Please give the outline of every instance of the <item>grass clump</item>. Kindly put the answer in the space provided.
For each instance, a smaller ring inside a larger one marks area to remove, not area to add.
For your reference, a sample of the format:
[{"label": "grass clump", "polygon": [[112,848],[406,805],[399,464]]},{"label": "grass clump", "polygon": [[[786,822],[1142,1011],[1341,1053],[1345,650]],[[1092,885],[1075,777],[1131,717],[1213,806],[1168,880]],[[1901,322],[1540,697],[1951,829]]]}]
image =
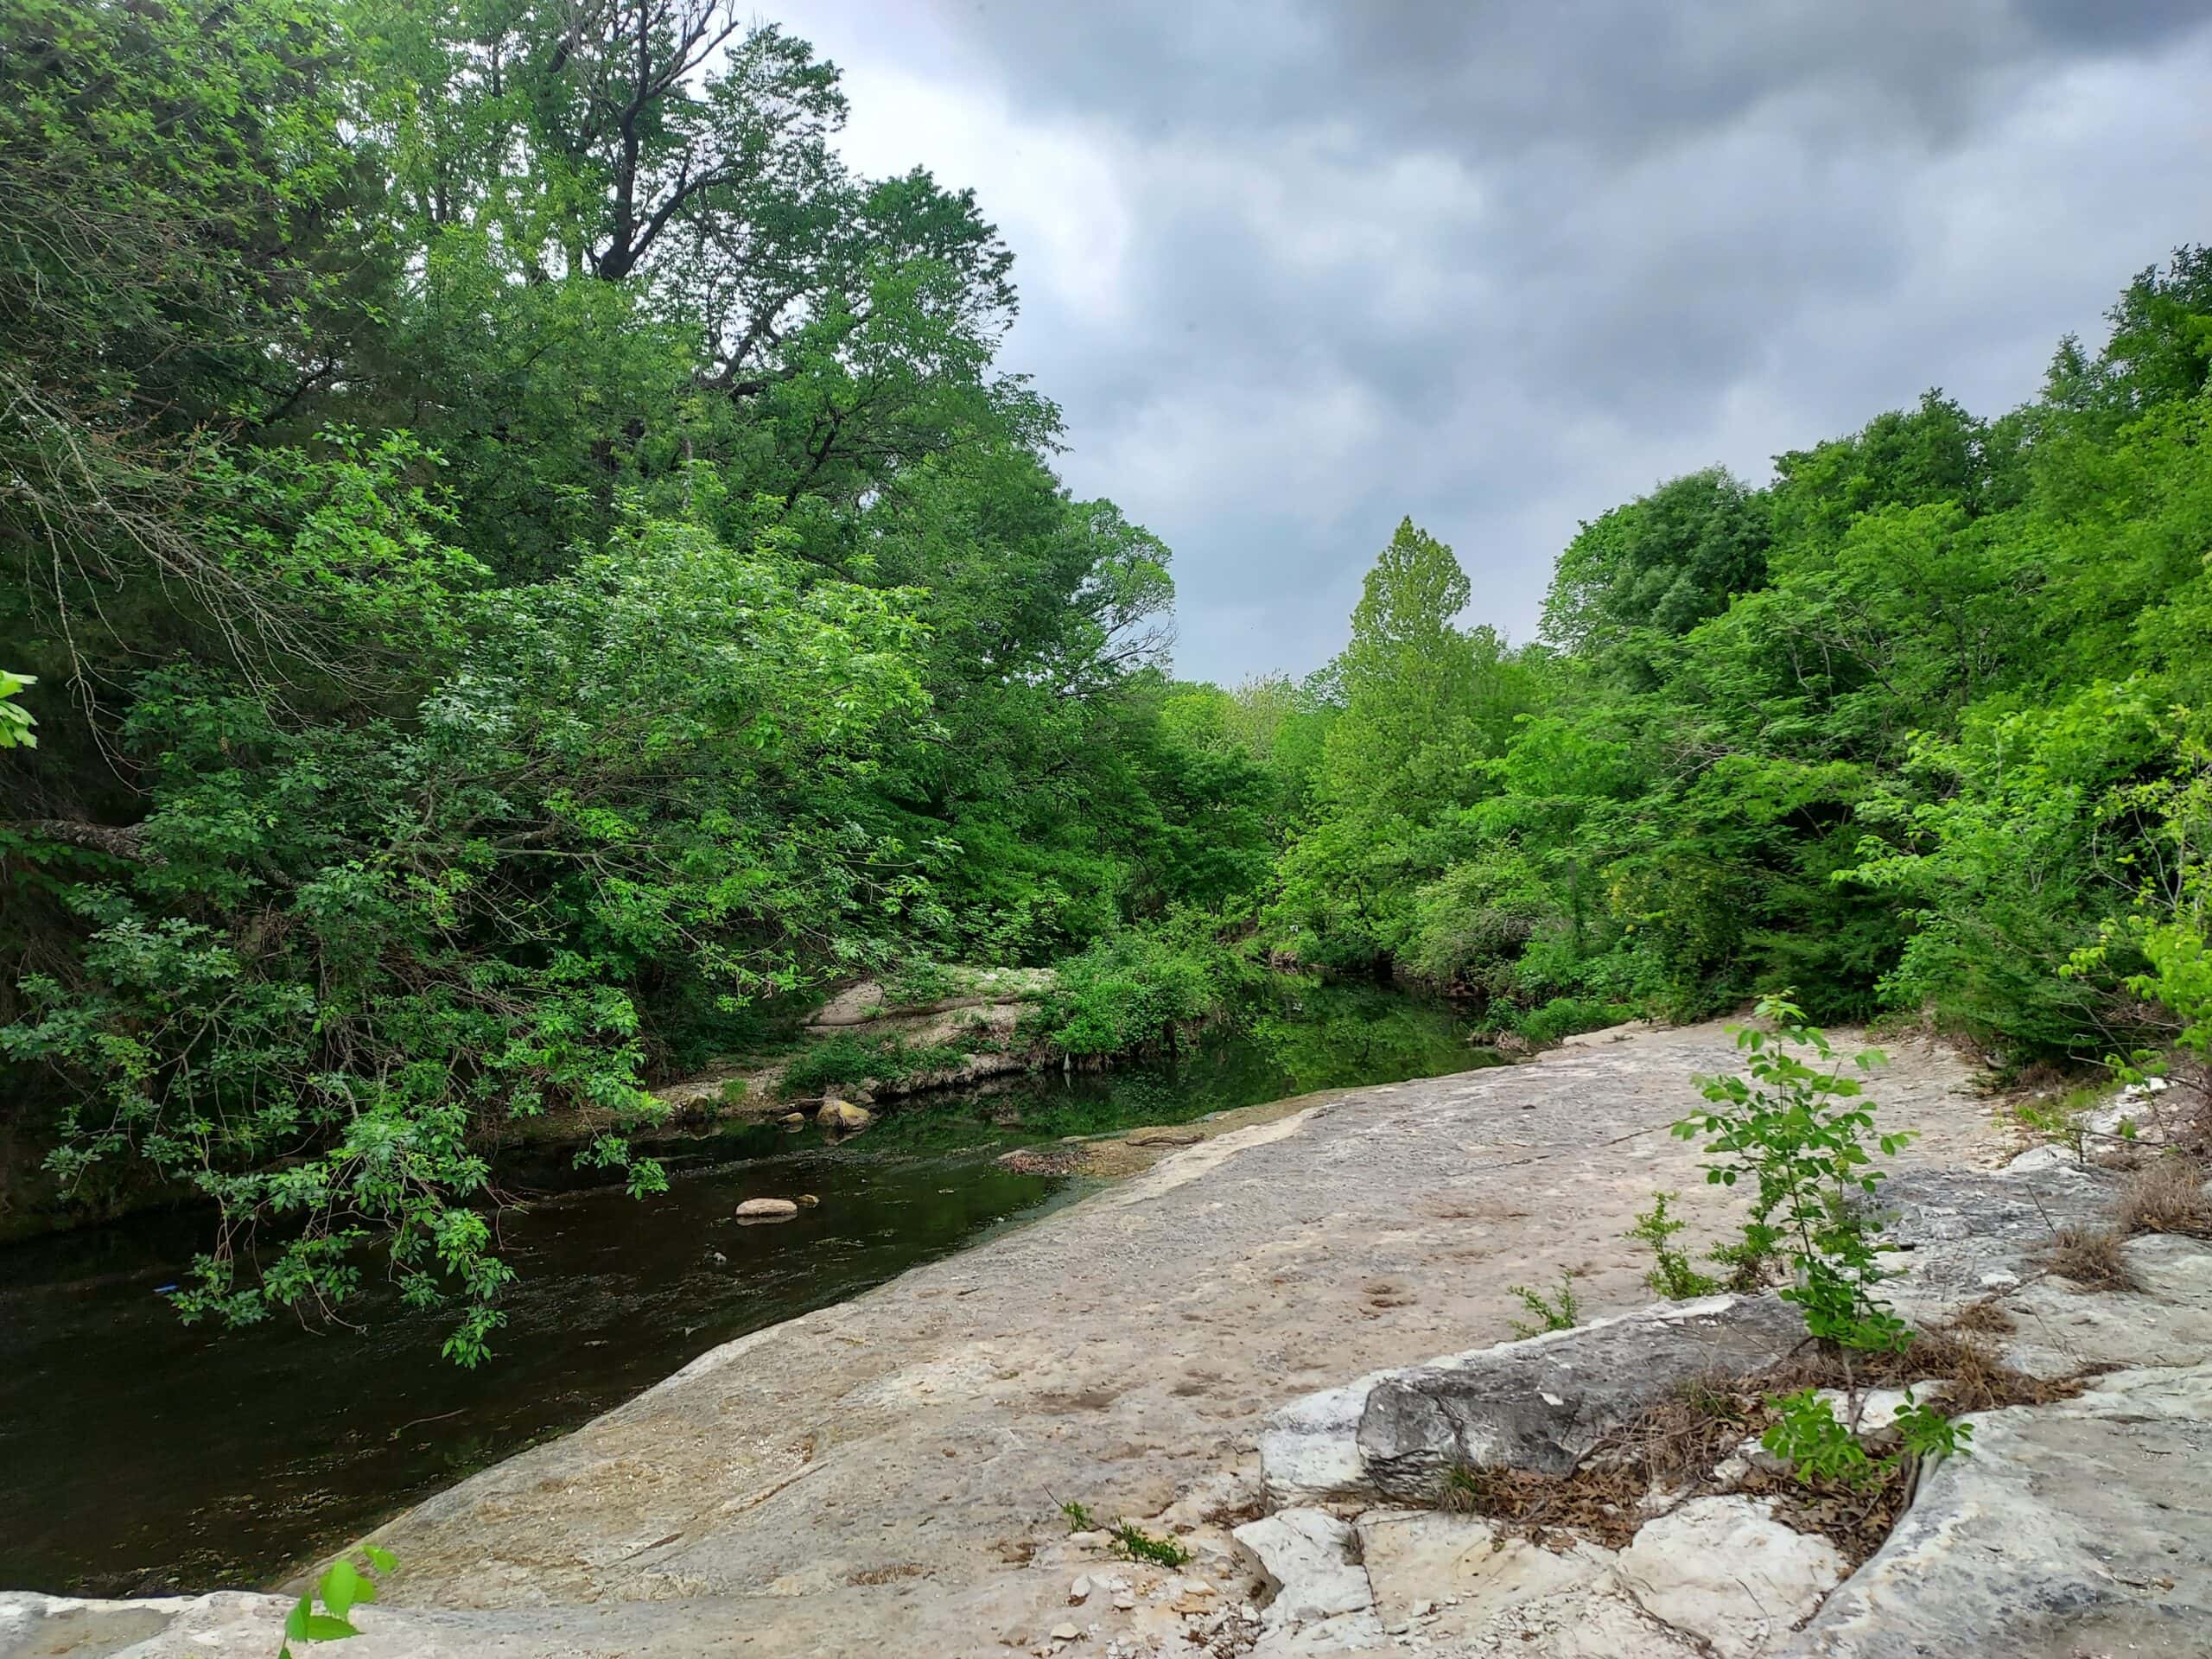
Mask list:
[{"label": "grass clump", "polygon": [[2115,1226],[2122,1235],[2172,1234],[2212,1238],[2212,1201],[2206,1198],[2204,1170],[2192,1160],[2177,1154],[2160,1157],[2133,1173],[2120,1197]]},{"label": "grass clump", "polygon": [[1096,1518],[1080,1500],[1066,1500],[1058,1504],[1059,1511],[1071,1533],[1100,1530]]},{"label": "grass clump", "polygon": [[1950,1326],[1954,1331],[1978,1334],[2006,1334],[2017,1330],[2017,1320],[1994,1297],[1985,1297],[1962,1309],[1951,1319]]},{"label": "grass clump", "polygon": [[1131,1560],[1143,1561],[1171,1569],[1181,1567],[1192,1558],[1190,1550],[1175,1539],[1152,1535],[1132,1522],[1123,1521],[1109,1530],[1110,1540]]},{"label": "grass clump", "polygon": [[2128,1292],[2141,1288],[2126,1262],[2122,1249],[2126,1235],[2118,1230],[2068,1227],[2056,1230],[2042,1254],[2048,1270],[2084,1289]]}]

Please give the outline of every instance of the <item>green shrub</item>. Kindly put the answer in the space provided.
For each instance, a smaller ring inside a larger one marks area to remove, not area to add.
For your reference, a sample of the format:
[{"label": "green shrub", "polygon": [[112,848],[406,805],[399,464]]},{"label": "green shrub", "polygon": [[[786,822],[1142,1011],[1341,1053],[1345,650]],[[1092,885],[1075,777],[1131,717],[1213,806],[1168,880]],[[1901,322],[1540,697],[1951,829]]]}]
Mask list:
[{"label": "green shrub", "polygon": [[1652,1209],[1638,1213],[1637,1224],[1624,1236],[1649,1244],[1656,1259],[1655,1268],[1646,1274],[1647,1284],[1656,1293],[1669,1300],[1688,1300],[1713,1294],[1720,1287],[1716,1280],[1694,1269],[1688,1255],[1673,1245],[1671,1240],[1688,1224],[1669,1214],[1669,1205],[1676,1194],[1655,1191]]},{"label": "green shrub", "polygon": [[1513,1017],[1512,1027],[1535,1047],[1548,1046],[1570,1035],[1624,1023],[1637,1017],[1637,1009],[1624,1003],[1600,1001],[1577,996],[1555,997],[1533,1011]]},{"label": "green shrub", "polygon": [[1512,1327],[1517,1338],[1524,1339],[1541,1333],[1572,1329],[1579,1323],[1579,1300],[1572,1287],[1572,1273],[1562,1273],[1554,1295],[1549,1298],[1528,1287],[1516,1285],[1507,1287],[1533,1316],[1537,1323],[1512,1321]]},{"label": "green shrub", "polygon": [[1132,1560],[1144,1561],[1171,1569],[1181,1567],[1192,1559],[1190,1549],[1173,1539],[1153,1536],[1131,1522],[1124,1521],[1110,1530],[1112,1541]]},{"label": "green shrub", "polygon": [[[1731,1187],[1747,1181],[1754,1193],[1741,1244],[1724,1258],[1745,1267],[1778,1255],[1789,1263],[1791,1282],[1780,1295],[1802,1310],[1810,1337],[1827,1352],[1842,1354],[1848,1378],[1850,1352],[1896,1353],[1910,1345],[1914,1332],[1874,1291],[1889,1274],[1878,1262],[1870,1200],[1885,1178],[1866,1142],[1891,1157],[1915,1137],[1909,1132],[1878,1133],[1859,1079],[1846,1075],[1824,1033],[1807,1024],[1802,1010],[1781,996],[1761,1001],[1756,1016],[1771,1027],[1745,1026],[1735,1032],[1749,1076],[1705,1077],[1700,1085],[1712,1109],[1675,1125],[1679,1138],[1706,1137],[1707,1183]],[[1866,1485],[1886,1473],[1895,1460],[1871,1460],[1855,1438],[1859,1395],[1855,1382],[1847,1388],[1852,1424],[1839,1423],[1829,1403],[1808,1389],[1773,1400],[1782,1416],[1762,1437],[1766,1449],[1795,1463],[1801,1479],[1826,1478]],[[1897,1424],[1908,1452],[1940,1457],[1957,1452],[1970,1431],[1912,1402],[1909,1392]],[[1853,1058],[1857,1069],[1869,1071],[1883,1057],[1871,1049]]]},{"label": "green shrub", "polygon": [[1060,965],[1058,984],[1027,1025],[1027,1033],[1058,1053],[1101,1058],[1172,1044],[1184,1033],[1229,1014],[1239,997],[1261,982],[1266,970],[1217,936],[1217,919],[1201,912],[1183,912],[1147,926],[1128,928],[1109,935]]}]

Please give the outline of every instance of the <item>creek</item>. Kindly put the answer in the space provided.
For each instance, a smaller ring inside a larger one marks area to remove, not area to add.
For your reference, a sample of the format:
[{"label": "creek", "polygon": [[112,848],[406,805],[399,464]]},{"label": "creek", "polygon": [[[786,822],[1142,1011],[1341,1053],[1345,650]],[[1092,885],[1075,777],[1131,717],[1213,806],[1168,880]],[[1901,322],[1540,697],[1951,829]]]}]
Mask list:
[{"label": "creek", "polygon": [[[443,1321],[375,1294],[346,1312],[350,1325],[311,1326],[283,1316],[236,1332],[181,1325],[163,1295],[206,1242],[207,1217],[189,1211],[152,1215],[0,1249],[0,1587],[109,1596],[264,1585],[438,1489],[618,1405],[721,1342],[866,1291],[904,1270],[1034,1218],[1096,1183],[1013,1173],[995,1161],[1008,1148],[1196,1118],[1317,1090],[1408,1080],[1497,1063],[1451,1006],[1363,988],[1322,988],[1207,1034],[1176,1055],[1101,1073],[1040,1074],[897,1102],[865,1134],[833,1144],[812,1131],[754,1126],[657,1150],[671,1170],[669,1191],[640,1200],[604,1187],[563,1191],[556,1170],[502,1171],[503,1185],[525,1199],[501,1213],[502,1253],[519,1273],[490,1363],[464,1372],[439,1357]],[[746,1226],[730,1213],[743,1198],[804,1194],[821,1201],[787,1224]]]}]

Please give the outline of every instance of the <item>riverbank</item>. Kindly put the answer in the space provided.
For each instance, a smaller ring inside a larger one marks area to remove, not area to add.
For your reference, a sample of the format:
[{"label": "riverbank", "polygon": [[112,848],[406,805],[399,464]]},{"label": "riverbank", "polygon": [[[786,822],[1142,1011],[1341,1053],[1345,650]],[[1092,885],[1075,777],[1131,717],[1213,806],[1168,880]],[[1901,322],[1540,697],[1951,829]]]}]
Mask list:
[{"label": "riverbank", "polygon": [[[1176,1051],[1105,1071],[1040,1071],[881,1104],[872,1126],[857,1136],[751,1121],[659,1146],[670,1189],[642,1199],[580,1179],[563,1152],[502,1160],[501,1253],[518,1268],[493,1363],[465,1372],[438,1356],[447,1323],[439,1310],[411,1310],[373,1281],[355,1311],[359,1328],[311,1329],[282,1318],[240,1332],[181,1324],[161,1293],[208,1236],[202,1217],[162,1213],[0,1250],[0,1583],[105,1597],[258,1586],[502,1458],[589,1422],[721,1344],[863,1292],[912,1267],[1037,1217],[1115,1174],[1212,1131],[1200,1121],[1311,1091],[1454,1072],[1482,1059],[1456,1009],[1371,989],[1338,987],[1306,995],[1298,1008],[1216,1027]],[[741,1201],[804,1195],[821,1201],[781,1225],[750,1226],[733,1219]]]},{"label": "riverbank", "polygon": [[[1712,1025],[1561,1048],[1523,1066],[1321,1096],[1167,1151],[1151,1169],[1028,1227],[905,1275],[866,1295],[729,1343],[579,1432],[486,1471],[404,1516],[378,1535],[406,1563],[381,1618],[436,1608],[456,1653],[505,1630],[512,1652],[859,1654],[895,1641],[903,1651],[986,1656],[1044,1643],[1066,1618],[1071,1578],[1123,1571],[1066,1540],[1060,1503],[1173,1530],[1196,1555],[1186,1572],[1223,1592],[1236,1567],[1230,1529],[1259,1513],[1262,1420],[1293,1397],[1362,1373],[1507,1338],[1522,1310],[1509,1287],[1550,1284],[1573,1269],[1586,1318],[1644,1305],[1643,1260],[1622,1236],[1654,1188],[1694,1186],[1696,1154],[1666,1132],[1693,1099],[1689,1075],[1732,1064],[1726,1032]],[[1917,1046],[1900,1051],[1876,1093],[1886,1124],[1921,1131],[1913,1160],[1948,1166],[1993,1165],[2008,1149],[1955,1055]],[[1720,1204],[1688,1206],[1700,1236],[1717,1238],[1730,1219]]]},{"label": "riverbank", "polygon": [[[1513,1289],[1573,1274],[1586,1339],[1602,1346],[1637,1328],[1647,1261],[1621,1236],[1655,1188],[1683,1189],[1692,1248],[1717,1238],[1732,1219],[1721,1195],[1694,1186],[1697,1154],[1667,1132],[1693,1097],[1691,1075],[1728,1068],[1735,1055],[1719,1026],[1580,1039],[1524,1066],[1320,1095],[1219,1117],[1122,1184],[858,1297],[715,1349],[624,1407],[423,1503],[375,1535],[405,1566],[348,1656],[842,1655],[1313,1655],[1391,1650],[1471,1637],[1470,1653],[1546,1650],[1611,1659],[1647,1652],[1765,1651],[1789,1629],[1751,1592],[1752,1647],[1708,1597],[1651,1624],[1643,1559],[1580,1546],[1560,1559],[1499,1537],[1469,1554],[1475,1519],[1376,1512],[1352,1459],[1312,1491],[1287,1490],[1282,1435],[1325,1402],[1403,1368],[1508,1338],[1522,1308]],[[1941,1465],[1905,1524],[1788,1651],[1870,1657],[2036,1619],[2070,1642],[2088,1607],[2113,1630],[2155,1637],[2160,1618],[2212,1618],[2212,1516],[2161,1486],[2158,1458],[2202,1439],[2202,1388],[2139,1370],[2098,1382],[2076,1402],[1989,1414],[1974,1456]],[[1951,1052],[1903,1046],[1872,1089],[1884,1128],[1920,1135],[1898,1166],[1907,1313],[1938,1320],[1995,1293],[2018,1304],[2012,1363],[2056,1378],[2104,1360],[2202,1377],[2212,1349],[2212,1247],[2178,1236],[2131,1243],[2139,1289],[2085,1294],[2032,1267],[2052,1225],[2086,1223],[2114,1178],[2012,1164],[2023,1142]],[[259,1652],[281,1602],[219,1596],[168,1605],[14,1604],[46,1651],[111,1653],[127,1633],[139,1657]],[[2017,1481],[2000,1507],[2120,1562],[2121,1579],[1989,1541],[1961,1552],[1944,1541]],[[1361,1562],[1288,1548],[1278,1533],[1298,1521],[1421,1547]],[[1128,1561],[1099,1532],[1069,1532],[1065,1505],[1107,1522],[1125,1517],[1190,1554],[1180,1565]],[[2109,1489],[2071,1500],[2034,1471],[2075,1466],[2093,1441]],[[2082,1580],[2063,1607],[1988,1586],[2061,1568]],[[1520,1646],[1484,1646],[1505,1596]],[[1292,1505],[1333,1503],[1343,1473],[1344,1520]],[[1528,1344],[1471,1359],[1511,1367]],[[1294,1473],[1318,1467],[1300,1437]]]}]

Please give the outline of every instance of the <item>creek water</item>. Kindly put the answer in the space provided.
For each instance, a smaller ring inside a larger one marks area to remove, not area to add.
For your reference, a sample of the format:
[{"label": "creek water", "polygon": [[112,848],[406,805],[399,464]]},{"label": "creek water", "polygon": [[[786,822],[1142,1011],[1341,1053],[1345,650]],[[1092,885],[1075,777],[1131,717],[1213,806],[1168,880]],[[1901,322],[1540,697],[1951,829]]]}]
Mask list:
[{"label": "creek water", "polygon": [[[589,1420],[729,1338],[850,1296],[1074,1197],[1080,1182],[1011,1173],[995,1160],[1008,1147],[1196,1117],[1325,1088],[1407,1080],[1497,1063],[1451,1007],[1378,991],[1328,987],[1209,1033],[1177,1057],[1103,1073],[1037,1076],[893,1103],[867,1133],[833,1145],[812,1132],[753,1127],[663,1151],[671,1188],[643,1200],[603,1187],[543,1193],[501,1213],[502,1254],[519,1272],[492,1362],[466,1372],[441,1359],[442,1319],[372,1294],[342,1325],[309,1326],[287,1318],[226,1332],[181,1325],[162,1294],[207,1240],[205,1217],[157,1214],[0,1249],[0,1587],[113,1596],[260,1585],[479,1468]],[[822,1200],[791,1223],[747,1226],[730,1218],[744,1198],[802,1194]],[[531,1188],[525,1171],[505,1176],[509,1190]]]}]

